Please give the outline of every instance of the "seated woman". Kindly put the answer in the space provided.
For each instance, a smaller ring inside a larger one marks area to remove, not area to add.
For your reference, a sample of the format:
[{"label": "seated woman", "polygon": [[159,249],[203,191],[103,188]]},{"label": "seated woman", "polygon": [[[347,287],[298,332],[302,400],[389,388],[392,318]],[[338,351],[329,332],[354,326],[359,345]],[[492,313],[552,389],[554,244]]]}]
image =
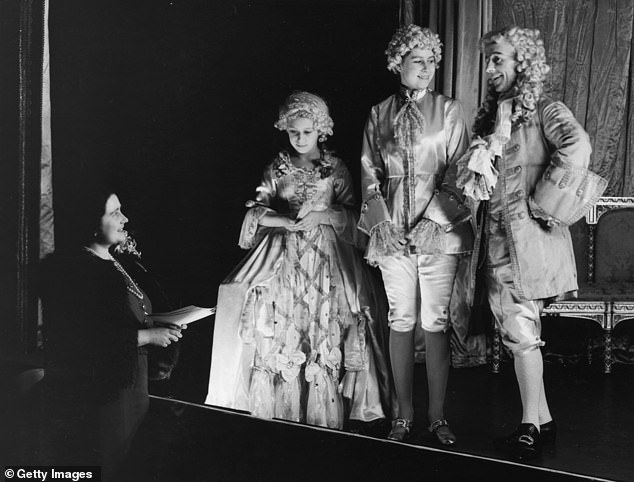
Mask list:
[{"label": "seated woman", "polygon": [[[384,294],[371,282],[372,278],[355,247],[357,235],[351,177],[343,162],[317,143],[332,134],[333,122],[323,99],[308,92],[296,92],[289,96],[282,107],[275,127],[287,132],[291,149],[282,151],[265,169],[262,181],[244,219],[239,244],[250,252],[220,286],[214,334],[209,390],[206,403],[249,411],[259,417],[278,418],[341,429],[347,419],[367,422],[385,418],[389,402],[389,379],[384,354]],[[344,398],[350,401],[344,409]]]},{"label": "seated woman", "polygon": [[81,237],[75,250],[69,253],[57,253],[49,260],[43,281],[42,292],[44,315],[45,347],[48,361],[44,380],[45,462],[56,465],[102,465],[104,481],[114,477],[117,469],[125,458],[133,438],[148,409],[147,370],[147,346],[166,347],[182,338],[181,330],[174,328],[154,327],[148,315],[152,310],[152,304],[146,294],[113,255],[116,249],[124,245],[134,251],[124,227],[128,220],[121,210],[121,204],[116,194],[109,192],[101,194],[90,193],[77,207],[77,223]]}]

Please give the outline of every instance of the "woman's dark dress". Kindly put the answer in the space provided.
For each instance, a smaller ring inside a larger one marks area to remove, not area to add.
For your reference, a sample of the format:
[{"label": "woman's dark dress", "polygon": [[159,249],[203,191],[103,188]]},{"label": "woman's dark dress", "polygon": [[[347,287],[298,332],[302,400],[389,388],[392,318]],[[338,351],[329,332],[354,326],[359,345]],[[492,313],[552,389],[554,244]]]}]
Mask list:
[{"label": "woman's dark dress", "polygon": [[43,453],[47,463],[58,465],[100,465],[105,478],[111,476],[126,456],[132,440],[148,409],[147,349],[137,347],[138,329],[148,327],[144,311],[151,314],[151,304],[147,296],[141,301],[126,289],[126,279],[116,268],[112,261],[102,259],[87,251],[71,256],[57,256],[49,262],[45,274],[43,287],[45,348],[48,362],[44,382],[44,406],[45,426]]}]

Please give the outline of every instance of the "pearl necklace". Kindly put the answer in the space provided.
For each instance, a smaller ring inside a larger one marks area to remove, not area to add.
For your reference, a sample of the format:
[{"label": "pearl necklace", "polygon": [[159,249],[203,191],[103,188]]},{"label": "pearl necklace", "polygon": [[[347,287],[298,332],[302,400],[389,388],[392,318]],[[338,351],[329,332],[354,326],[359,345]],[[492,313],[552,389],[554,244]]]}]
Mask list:
[{"label": "pearl necklace", "polygon": [[[126,290],[140,300],[143,300],[144,296],[143,292],[140,289],[133,279],[125,270],[117,260],[109,253],[108,254],[109,260],[113,262],[116,269],[123,275],[126,280]],[[89,247],[85,247],[85,249],[101,259],[104,259],[96,251]]]}]

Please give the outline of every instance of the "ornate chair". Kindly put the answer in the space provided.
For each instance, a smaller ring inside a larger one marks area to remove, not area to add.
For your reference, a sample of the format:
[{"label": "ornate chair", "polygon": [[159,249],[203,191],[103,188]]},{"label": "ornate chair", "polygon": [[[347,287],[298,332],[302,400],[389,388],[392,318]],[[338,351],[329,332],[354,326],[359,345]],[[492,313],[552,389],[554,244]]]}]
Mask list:
[{"label": "ornate chair", "polygon": [[[603,359],[605,373],[610,373],[613,361],[612,348],[612,331],[622,321],[634,319],[634,197],[602,197],[588,213],[584,220],[580,221],[571,228],[579,278],[578,298],[550,304],[543,312],[543,316],[555,316],[587,319],[596,322],[603,331],[604,352]],[[493,341],[492,358],[492,372],[499,372],[501,339],[497,331]],[[591,363],[591,352],[589,348],[588,356]]]}]

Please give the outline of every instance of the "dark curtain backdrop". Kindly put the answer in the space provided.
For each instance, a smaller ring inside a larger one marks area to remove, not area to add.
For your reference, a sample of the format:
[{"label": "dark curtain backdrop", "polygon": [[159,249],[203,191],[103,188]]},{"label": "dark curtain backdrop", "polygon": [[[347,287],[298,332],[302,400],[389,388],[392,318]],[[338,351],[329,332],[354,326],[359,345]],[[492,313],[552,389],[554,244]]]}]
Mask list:
[{"label": "dark curtain backdrop", "polygon": [[44,0],[5,0],[0,3],[0,227],[0,362],[10,359],[18,360],[29,357],[36,345],[38,310],[35,277],[39,256],[39,203],[40,193],[41,95],[43,11]]},{"label": "dark curtain backdrop", "polygon": [[[335,134],[329,143],[348,165],[359,190],[359,156],[363,126],[371,106],[390,95],[399,85],[395,76],[387,71],[384,50],[399,20],[397,0],[261,0],[257,1],[161,0],[126,2],[88,2],[84,0],[51,1],[49,20],[55,224],[56,247],[63,247],[72,231],[78,189],[107,180],[116,186],[145,260],[176,305],[215,306],[218,286],[246,253],[236,246],[247,200],[252,198],[264,167],[278,149],[285,146],[284,135],[273,128],[279,105],[294,88],[322,94],[330,104]],[[194,323],[183,340],[179,370],[185,399],[201,400],[206,391],[211,345],[211,322]]]},{"label": "dark curtain backdrop", "polygon": [[547,58],[552,70],[545,87],[547,93],[554,98],[563,100],[585,127],[591,137],[593,146],[592,169],[610,181],[605,196],[634,196],[634,119],[632,71],[633,61],[631,54],[633,42],[634,14],[634,0],[493,0],[493,27],[498,28],[511,24],[536,28],[542,32],[547,52]]},{"label": "dark curtain backdrop", "polygon": [[188,295],[205,304],[215,302],[215,289],[244,253],[236,246],[246,200],[252,197],[265,164],[279,148],[285,145],[284,135],[273,128],[279,105],[293,89],[306,89],[323,95],[330,104],[336,132],[330,144],[347,162],[356,181],[362,129],[371,105],[388,96],[396,87],[396,79],[385,69],[384,49],[398,21],[398,4],[385,1],[240,1],[224,2],[163,0],[120,4],[72,1],[52,2],[50,14],[52,130],[57,242],[65,243],[65,233],[72,232],[74,187],[96,180],[115,182],[145,256],[182,286],[198,284],[205,291]]}]

